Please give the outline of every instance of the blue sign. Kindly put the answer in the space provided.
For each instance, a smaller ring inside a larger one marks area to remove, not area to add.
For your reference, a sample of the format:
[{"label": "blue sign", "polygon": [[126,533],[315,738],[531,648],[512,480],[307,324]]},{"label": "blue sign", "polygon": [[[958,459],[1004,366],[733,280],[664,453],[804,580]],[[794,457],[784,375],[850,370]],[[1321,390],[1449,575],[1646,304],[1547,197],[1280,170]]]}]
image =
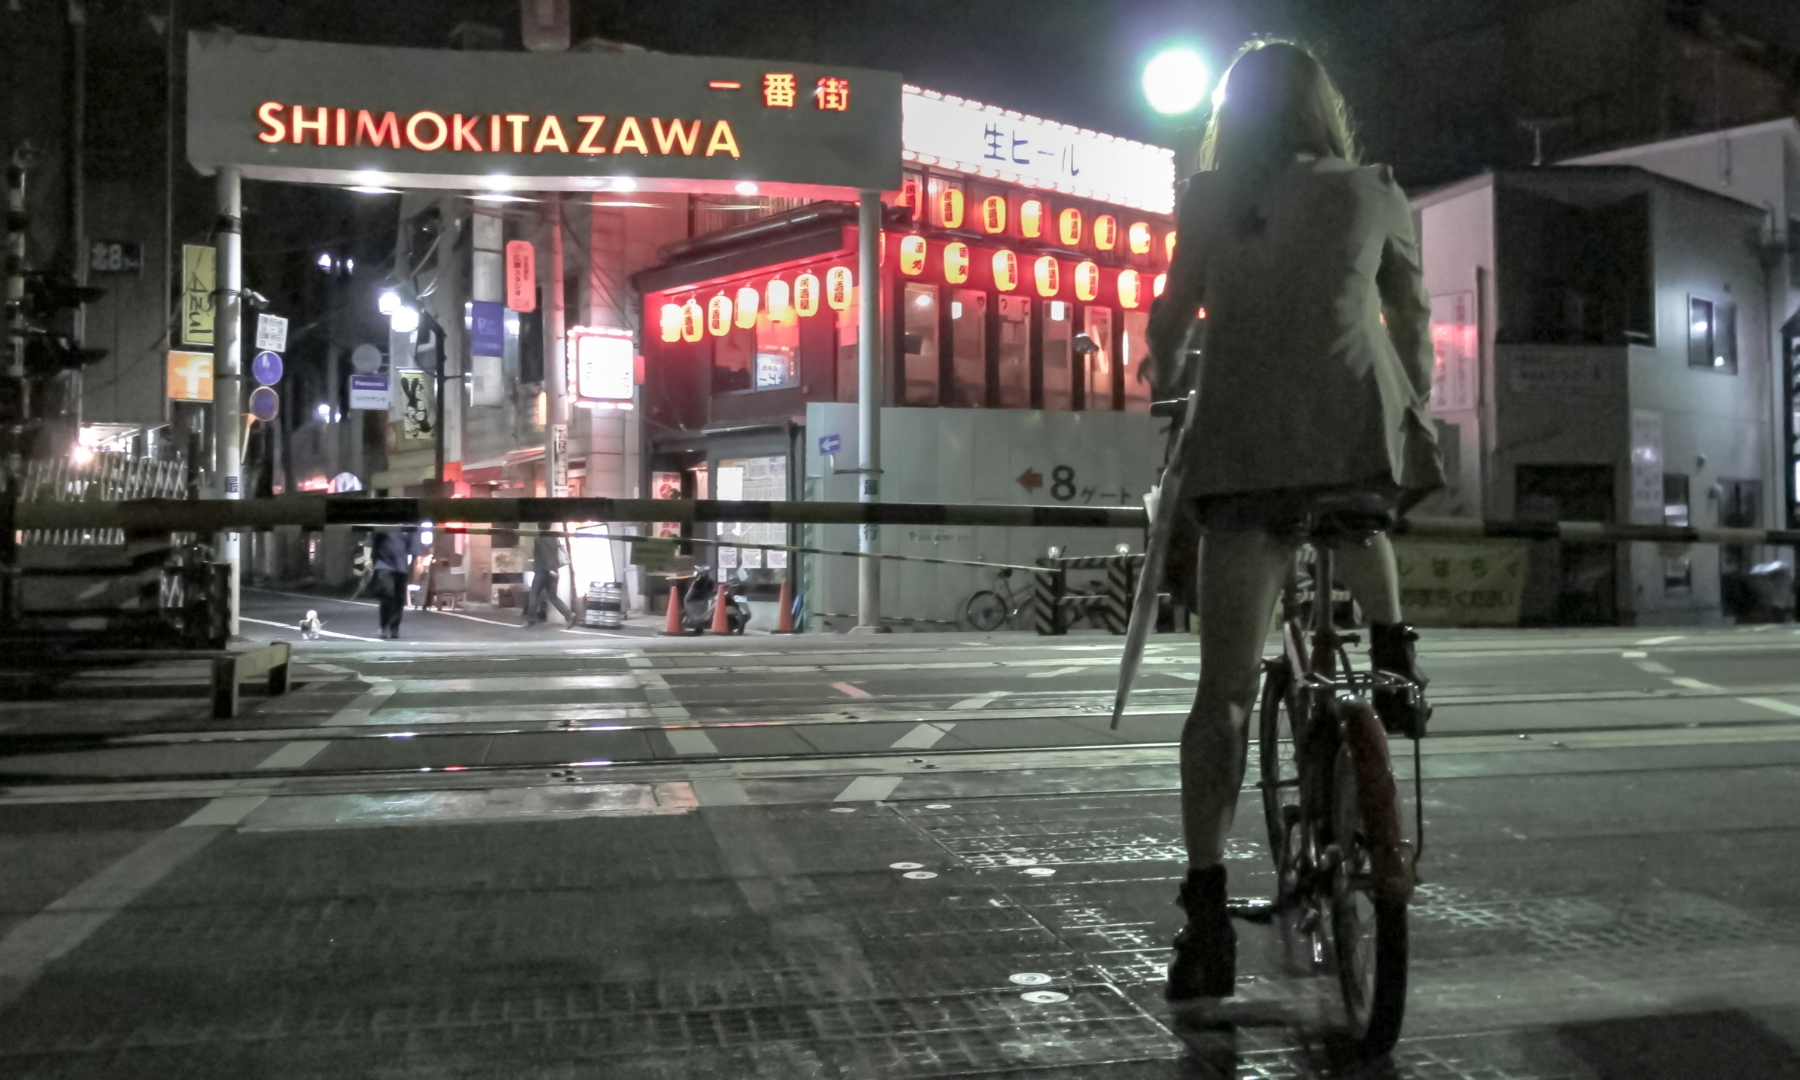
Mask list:
[{"label": "blue sign", "polygon": [[278,383],[281,379],[284,371],[282,359],[277,353],[270,351],[260,351],[254,357],[252,363],[252,373],[260,385],[268,386]]},{"label": "blue sign", "polygon": [[841,448],[841,437],[837,434],[828,434],[820,437],[818,441],[821,455],[828,455],[840,452]]},{"label": "blue sign", "polygon": [[277,392],[268,386],[260,386],[251,392],[249,399],[249,410],[255,419],[265,422],[272,421],[278,413],[279,403]]},{"label": "blue sign", "polygon": [[471,355],[478,356],[500,357],[504,355],[504,306],[501,302],[475,301],[470,303],[470,315]]}]

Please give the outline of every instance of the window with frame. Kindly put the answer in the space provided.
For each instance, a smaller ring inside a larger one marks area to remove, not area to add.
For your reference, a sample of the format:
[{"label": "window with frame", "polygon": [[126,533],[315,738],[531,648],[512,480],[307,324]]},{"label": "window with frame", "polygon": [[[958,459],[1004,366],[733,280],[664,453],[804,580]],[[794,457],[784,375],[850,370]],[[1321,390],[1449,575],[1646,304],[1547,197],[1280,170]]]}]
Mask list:
[{"label": "window with frame", "polygon": [[1691,295],[1688,302],[1688,361],[1690,367],[1735,375],[1738,367],[1738,359],[1735,304],[1728,301],[1718,301]]},{"label": "window with frame", "polygon": [[[1659,545],[1663,566],[1664,595],[1689,595],[1692,587],[1692,571],[1690,546],[1683,544]],[[1690,502],[1689,477],[1684,474],[1663,473],[1664,525],[1686,528],[1690,523]]]},{"label": "window with frame", "polygon": [[728,333],[713,339],[713,394],[788,388],[798,383],[799,331],[797,317],[791,311],[785,319],[772,321],[766,312],[759,315],[753,328],[743,328],[734,325]]}]

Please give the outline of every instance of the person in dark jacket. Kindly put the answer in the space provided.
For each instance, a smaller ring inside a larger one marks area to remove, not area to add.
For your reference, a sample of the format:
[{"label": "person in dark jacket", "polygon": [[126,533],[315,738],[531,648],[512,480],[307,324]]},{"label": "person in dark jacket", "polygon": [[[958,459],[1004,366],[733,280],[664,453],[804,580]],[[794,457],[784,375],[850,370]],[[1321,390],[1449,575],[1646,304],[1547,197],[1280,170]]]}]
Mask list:
[{"label": "person in dark jacket", "polygon": [[561,598],[558,587],[559,571],[568,561],[562,536],[550,531],[556,528],[552,523],[540,523],[533,547],[533,581],[525,612],[525,625],[531,625],[548,621],[548,606],[553,605],[570,625],[574,625],[574,618],[568,606]]},{"label": "person in dark jacket", "polygon": [[418,528],[411,526],[399,528],[380,529],[371,533],[369,541],[371,574],[370,589],[378,600],[381,636],[385,639],[398,639],[401,618],[408,599],[408,589],[414,561],[422,552]]}]

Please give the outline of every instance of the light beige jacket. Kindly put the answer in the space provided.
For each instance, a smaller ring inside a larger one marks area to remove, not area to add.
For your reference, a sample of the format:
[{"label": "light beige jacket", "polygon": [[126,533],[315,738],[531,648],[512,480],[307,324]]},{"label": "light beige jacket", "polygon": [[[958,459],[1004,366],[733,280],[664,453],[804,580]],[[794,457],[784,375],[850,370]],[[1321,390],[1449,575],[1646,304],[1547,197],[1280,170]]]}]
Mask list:
[{"label": "light beige jacket", "polygon": [[1434,369],[1429,316],[1409,203],[1386,166],[1358,167],[1338,158],[1302,158],[1278,174],[1258,200],[1253,214],[1230,214],[1217,173],[1195,175],[1180,207],[1177,251],[1163,296],[1154,304],[1148,336],[1160,394],[1173,391],[1176,352],[1201,306],[1208,314],[1194,340],[1203,346],[1197,423],[1186,439],[1184,497],[1389,480],[1416,497],[1443,484],[1442,462],[1427,404]]}]

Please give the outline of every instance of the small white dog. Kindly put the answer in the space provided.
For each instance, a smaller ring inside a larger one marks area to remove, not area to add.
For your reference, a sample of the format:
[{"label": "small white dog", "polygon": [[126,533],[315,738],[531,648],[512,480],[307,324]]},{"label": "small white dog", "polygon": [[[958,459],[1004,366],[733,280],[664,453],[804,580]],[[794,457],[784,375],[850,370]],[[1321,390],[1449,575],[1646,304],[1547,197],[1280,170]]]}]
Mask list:
[{"label": "small white dog", "polygon": [[298,625],[304,639],[310,640],[319,638],[322,625],[322,621],[315,610],[308,610],[305,617]]}]

